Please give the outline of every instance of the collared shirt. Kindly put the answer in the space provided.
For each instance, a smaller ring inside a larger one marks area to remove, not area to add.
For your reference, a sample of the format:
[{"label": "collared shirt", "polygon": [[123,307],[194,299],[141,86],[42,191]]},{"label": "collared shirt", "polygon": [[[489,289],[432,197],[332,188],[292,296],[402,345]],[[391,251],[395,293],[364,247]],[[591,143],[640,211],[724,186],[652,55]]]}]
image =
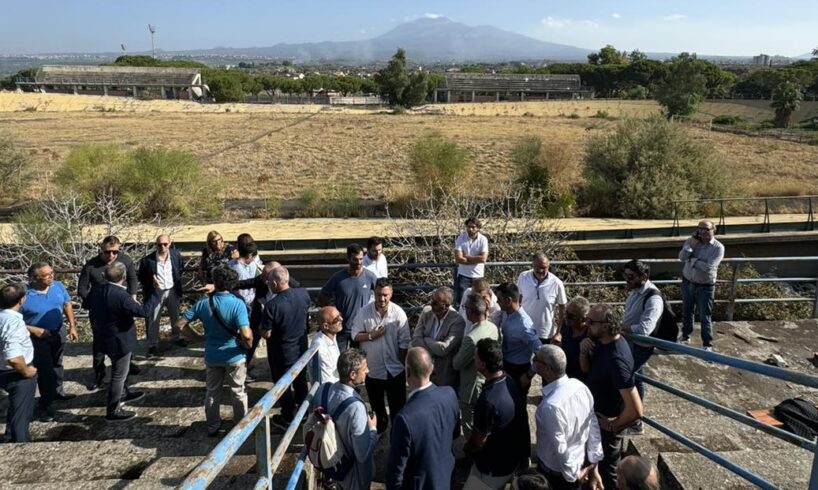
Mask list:
[{"label": "collared shirt", "polygon": [[394,303],[390,302],[387,307],[386,314],[382,317],[376,310],[374,302],[368,304],[359,311],[353,323],[351,335],[353,339],[360,333],[366,333],[370,332],[379,325],[383,324],[385,328],[384,335],[370,341],[364,341],[359,343],[366,353],[369,370],[368,376],[375,379],[386,380],[389,375],[396,376],[404,370],[404,366],[400,358],[399,351],[408,349],[410,342],[410,336],[407,317],[403,309]]},{"label": "collared shirt", "polygon": [[164,260],[157,253],[156,257],[157,269],[157,280],[159,285],[159,289],[166,290],[173,288],[174,284],[172,263],[170,254],[169,252]]},{"label": "collared shirt", "polygon": [[429,388],[429,387],[433,386],[433,383],[429,382],[428,383],[420,387],[414,389],[410,392],[408,393],[407,398],[407,402],[415,395],[420,392]]},{"label": "collared shirt", "polygon": [[528,416],[524,403],[520,401],[515,383],[509,375],[505,374],[497,378],[486,381],[474,407],[474,430],[488,437],[475,459],[475,465],[478,471],[495,477],[512,474],[522,458],[528,459],[530,452],[530,442]]},{"label": "collared shirt", "polygon": [[381,253],[376,261],[374,261],[366,254],[364,254],[363,261],[363,267],[368,270],[369,270],[375,274],[377,278],[384,278],[388,277],[388,266],[386,257]]},{"label": "collared shirt", "polygon": [[575,482],[587,455],[588,461],[593,464],[602,460],[603,456],[600,432],[597,419],[593,409],[594,401],[590,391],[581,381],[564,376],[542,387],[543,398],[535,413],[537,436],[536,454],[542,465],[553,471],[561,473],[564,479],[569,482]]},{"label": "collared shirt", "polygon": [[724,246],[717,240],[713,238],[708,242],[699,241],[695,246],[691,246],[692,237],[685,241],[679,254],[679,260],[684,262],[683,273],[683,277],[691,282],[699,284],[715,284],[718,267],[724,256]]},{"label": "collared shirt", "polygon": [[0,370],[15,370],[8,362],[9,360],[23,355],[26,364],[30,364],[33,360],[34,354],[34,350],[28,329],[27,329],[21,313],[8,309],[0,311]]},{"label": "collared shirt", "polygon": [[20,310],[26,324],[43,328],[54,333],[62,328],[63,322],[63,313],[66,303],[70,301],[70,297],[62,283],[58,281],[54,281],[45,292],[39,291],[30,286],[26,293],[26,299]]},{"label": "collared shirt", "polygon": [[[455,250],[460,250],[464,256],[476,256],[489,251],[489,245],[486,237],[482,233],[478,232],[474,240],[470,239],[467,232],[464,232],[457,237],[455,244]],[[484,274],[485,263],[480,263],[476,264],[458,264],[458,275],[473,278],[482,278]]]},{"label": "collared shirt", "polygon": [[[663,312],[664,308],[662,298],[658,291],[658,288],[649,280],[640,288],[631,290],[626,300],[622,321],[622,325],[626,326],[631,332],[643,335],[650,335],[655,328]],[[650,290],[657,291],[646,301],[645,299]]]},{"label": "collared shirt", "polygon": [[[469,322],[466,315],[465,304],[468,298],[472,293],[472,288],[467,288],[464,292],[459,307],[459,313],[467,323],[466,331],[465,334],[468,334],[471,329],[471,322]],[[499,315],[501,311],[497,302],[497,298],[493,291],[491,293],[491,297],[487,313],[487,319],[491,319],[491,318]]]},{"label": "collared shirt", "polygon": [[521,272],[518,278],[517,285],[522,296],[521,306],[531,318],[539,337],[545,339],[549,339],[555,335],[559,326],[554,324],[554,310],[557,305],[565,305],[567,301],[565,289],[563,282],[553,274],[549,272],[542,282],[537,279],[532,270]]},{"label": "collared shirt", "polygon": [[[231,335],[221,326],[210,308],[208,297],[203,297],[182,315],[186,321],[201,320],[204,327],[205,341],[205,363],[211,365],[235,365],[245,361],[245,351],[238,345],[235,337]],[[234,329],[238,335],[242,328],[249,328],[249,321],[247,311],[240,299],[227,292],[218,292],[213,295],[213,301],[227,327]]]},{"label": "collared shirt", "polygon": [[536,353],[542,345],[533,327],[533,322],[527,313],[521,307],[517,311],[510,314],[503,312],[501,324],[503,358],[505,362],[512,364],[521,365],[531,363],[531,356]]},{"label": "collared shirt", "polygon": [[[239,275],[238,280],[254,279],[259,274],[260,268],[255,260],[247,263],[242,259],[233,259],[228,263],[230,268],[234,270]],[[240,297],[249,309],[252,305],[253,301],[255,298],[255,289],[253,288],[239,290],[234,293]]]},{"label": "collared shirt", "polygon": [[339,377],[337,369],[337,364],[340,354],[337,341],[334,337],[331,339],[323,333],[319,338],[319,347],[317,353],[317,372],[321,383],[331,382],[335,382],[339,381]]},{"label": "collared shirt", "polygon": [[[351,470],[341,483],[340,487],[349,490],[368,490],[374,477],[374,461],[373,454],[378,441],[378,437],[376,429],[368,425],[368,416],[365,404],[354,402],[334,421],[337,435],[341,442],[347,454],[352,454],[354,458],[354,463]],[[338,382],[331,384],[326,409],[330,414],[345,400],[350,397],[361,399],[360,395],[350,386]],[[321,386],[313,401],[313,410],[321,402],[323,386]]]}]

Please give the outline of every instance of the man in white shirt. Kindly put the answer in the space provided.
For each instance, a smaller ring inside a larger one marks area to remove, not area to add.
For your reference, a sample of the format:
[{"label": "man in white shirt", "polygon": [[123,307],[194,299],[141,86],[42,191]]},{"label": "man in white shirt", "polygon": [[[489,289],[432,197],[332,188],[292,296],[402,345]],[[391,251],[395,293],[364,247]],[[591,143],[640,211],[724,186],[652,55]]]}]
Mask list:
[{"label": "man in white shirt", "polygon": [[[596,465],[603,457],[601,438],[592,395],[588,389],[581,381],[565,376],[566,358],[564,353],[557,345],[543,345],[534,357],[535,371],[542,377],[543,399],[537,408],[535,416],[537,431],[536,453],[538,470],[547,478],[553,489],[578,489],[588,482],[593,489],[602,488],[601,478]],[[582,467],[586,458],[590,465]]]},{"label": "man in white shirt", "polygon": [[23,316],[19,311],[25,301],[26,287],[21,284],[8,284],[0,290],[0,359],[0,387],[8,393],[8,404],[4,442],[30,442],[29,426],[34,413],[37,368],[32,366],[34,350],[30,335],[23,320]]},{"label": "man in white shirt", "polygon": [[486,301],[487,307],[487,319],[493,323],[497,324],[501,318],[502,312],[498,304],[496,296],[490,287],[489,281],[483,278],[473,280],[470,288],[466,289],[460,302],[459,307],[459,311],[461,315],[466,322],[467,327],[464,333],[469,333],[471,324],[467,317],[465,306],[469,295],[474,294],[478,295]]},{"label": "man in white shirt", "polygon": [[[522,307],[531,318],[538,335],[542,343],[559,342],[560,328],[563,322],[565,307],[567,300],[564,284],[559,278],[549,272],[550,262],[546,254],[539,251],[532,259],[532,269],[521,273],[518,278],[517,285],[522,297]],[[556,308],[556,324],[554,320],[554,312]]]},{"label": "man in white shirt", "polygon": [[488,257],[489,246],[487,238],[480,232],[481,222],[475,217],[470,217],[464,222],[466,230],[456,238],[454,252],[454,260],[458,264],[457,279],[455,283],[455,304],[460,304],[463,293],[471,285],[473,280],[484,276],[485,263]]},{"label": "man in white shirt", "polygon": [[363,259],[363,267],[369,270],[375,274],[377,278],[388,277],[388,267],[387,260],[383,252],[383,239],[376,236],[368,238],[366,252]]},{"label": "man in white shirt", "polygon": [[[233,259],[228,262],[228,266],[238,274],[238,280],[241,281],[249,279],[253,279],[260,274],[262,269],[257,262],[257,246],[255,242],[251,242],[244,247],[243,255],[236,259]],[[252,310],[252,306],[255,299],[256,289],[241,289],[235,292],[245,303],[248,309],[248,313]]]},{"label": "man in white shirt", "polygon": [[374,300],[359,310],[354,319],[351,333],[353,341],[358,342],[367,355],[369,371],[365,382],[370,404],[378,419],[378,434],[385,432],[389,422],[384,401],[385,395],[389,405],[389,412],[394,423],[394,418],[406,402],[406,379],[404,371],[404,363],[410,342],[410,335],[407,316],[401,307],[391,302],[393,291],[391,283],[387,278],[380,278],[375,283]]},{"label": "man in white shirt", "polygon": [[316,360],[314,381],[323,383],[340,381],[337,369],[337,364],[340,353],[336,338],[336,334],[341,331],[343,319],[337,309],[333,306],[327,306],[320,309],[318,315],[319,328],[322,334],[319,338],[319,345]]}]

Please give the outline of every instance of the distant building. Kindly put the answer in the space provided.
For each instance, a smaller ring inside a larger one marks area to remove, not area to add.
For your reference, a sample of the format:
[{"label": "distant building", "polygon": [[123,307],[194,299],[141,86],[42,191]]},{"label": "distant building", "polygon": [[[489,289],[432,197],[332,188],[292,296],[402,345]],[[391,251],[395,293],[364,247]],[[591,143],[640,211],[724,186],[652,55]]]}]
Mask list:
[{"label": "distant building", "polygon": [[24,90],[44,92],[145,97],[168,99],[186,98],[197,99],[206,94],[207,88],[202,82],[200,70],[191,68],[130,67],[126,66],[61,66],[47,65],[40,68],[33,78],[19,78],[14,81],[20,89]]},{"label": "distant building", "polygon": [[754,65],[763,66],[770,66],[771,64],[771,57],[765,54],[761,54],[752,58],[752,61]]},{"label": "distant building", "polygon": [[449,72],[444,75],[445,81],[442,87],[435,88],[433,102],[469,102],[514,101],[582,98],[589,95],[590,91],[582,89],[580,75],[546,74],[482,74]]}]

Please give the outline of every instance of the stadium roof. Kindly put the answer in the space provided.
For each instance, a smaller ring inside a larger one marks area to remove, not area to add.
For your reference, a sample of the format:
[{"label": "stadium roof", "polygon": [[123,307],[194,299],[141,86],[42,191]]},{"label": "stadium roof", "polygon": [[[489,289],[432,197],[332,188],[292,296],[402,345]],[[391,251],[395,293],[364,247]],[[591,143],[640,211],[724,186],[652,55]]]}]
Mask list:
[{"label": "stadium roof", "polygon": [[200,70],[192,68],[125,67],[121,66],[63,66],[47,65],[40,68],[34,78],[33,84],[47,86],[68,85],[93,85],[149,87],[153,86],[176,87],[188,87],[201,85],[201,77]]}]

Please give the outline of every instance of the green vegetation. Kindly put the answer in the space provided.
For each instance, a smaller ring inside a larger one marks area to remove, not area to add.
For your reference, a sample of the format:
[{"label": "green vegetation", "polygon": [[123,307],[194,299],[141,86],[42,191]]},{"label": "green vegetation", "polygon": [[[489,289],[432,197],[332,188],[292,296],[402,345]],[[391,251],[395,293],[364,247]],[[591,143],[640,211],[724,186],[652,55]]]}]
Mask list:
[{"label": "green vegetation", "polygon": [[421,104],[426,99],[428,82],[426,73],[421,71],[409,72],[406,67],[406,54],[403,49],[399,49],[392,58],[386,68],[379,71],[375,78],[380,94],[385,97],[390,105],[408,108]]},{"label": "green vegetation", "polygon": [[[726,193],[728,180],[722,162],[709,144],[696,141],[684,127],[671,123],[658,116],[643,120],[629,120],[622,123],[614,133],[591,137],[587,144],[586,166],[584,172],[585,182],[579,189],[579,202],[591,216],[611,216],[642,219],[671,218],[673,211],[673,201],[706,197],[723,197]],[[683,216],[693,211],[692,207],[680,204],[679,211]]]},{"label": "green vegetation", "polygon": [[554,146],[544,146],[541,139],[536,136],[526,136],[512,148],[511,160],[515,165],[515,185],[522,190],[522,201],[536,201],[537,205],[536,213],[540,216],[546,216],[550,217],[569,214],[571,208],[575,202],[573,193],[568,189],[561,191],[554,188],[550,169],[567,166],[565,160],[567,155]]},{"label": "green vegetation", "polygon": [[668,76],[656,89],[656,99],[663,106],[668,117],[691,115],[695,110],[697,105],[707,94],[707,80],[701,69],[701,63],[694,56],[688,56],[684,53],[678,57],[673,59],[668,66]]},{"label": "green vegetation", "polygon": [[28,156],[24,151],[17,147],[16,143],[9,133],[0,132],[0,196],[6,199],[18,197],[30,168],[30,160]]},{"label": "green vegetation", "polygon": [[93,201],[108,197],[124,202],[136,208],[140,216],[147,218],[158,216],[165,218],[177,216],[214,215],[219,212],[221,203],[213,198],[217,194],[214,186],[205,174],[198,160],[192,155],[176,150],[140,148],[133,150],[114,144],[83,144],[73,149],[64,163],[55,174],[55,181],[61,188],[74,189],[84,200]]},{"label": "green vegetation", "polygon": [[801,101],[803,97],[802,91],[800,86],[797,82],[790,80],[786,80],[778,85],[772,94],[772,101],[771,105],[775,111],[775,126],[781,128],[786,128],[790,126],[793,113],[798,110]]},{"label": "green vegetation", "polygon": [[429,187],[447,189],[453,187],[468,175],[469,167],[469,154],[467,150],[461,148],[454,142],[445,138],[438,133],[430,133],[419,138],[409,149],[409,163],[417,188],[425,188]]},{"label": "green vegetation", "polygon": [[117,58],[111,65],[116,66],[149,67],[185,68],[194,68],[205,69],[209,67],[202,63],[190,60],[161,60],[145,55],[124,55]]}]

